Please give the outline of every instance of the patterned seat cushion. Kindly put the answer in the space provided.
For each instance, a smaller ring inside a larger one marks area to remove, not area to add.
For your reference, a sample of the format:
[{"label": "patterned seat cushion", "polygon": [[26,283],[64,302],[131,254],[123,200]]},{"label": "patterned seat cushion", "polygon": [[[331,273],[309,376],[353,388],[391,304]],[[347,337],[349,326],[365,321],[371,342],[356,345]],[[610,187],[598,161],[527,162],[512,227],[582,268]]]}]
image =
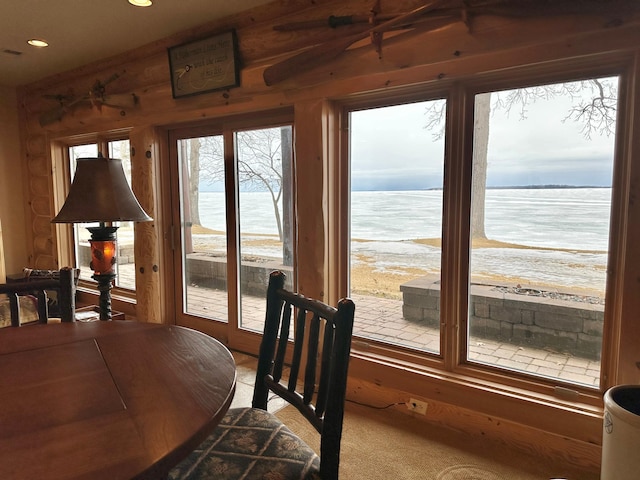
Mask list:
[{"label": "patterned seat cushion", "polygon": [[296,436],[274,415],[261,409],[247,408],[239,408],[230,410],[212,434],[182,462],[169,473],[168,480],[195,479],[237,480],[241,478],[248,480],[319,480],[320,459],[308,445]]}]

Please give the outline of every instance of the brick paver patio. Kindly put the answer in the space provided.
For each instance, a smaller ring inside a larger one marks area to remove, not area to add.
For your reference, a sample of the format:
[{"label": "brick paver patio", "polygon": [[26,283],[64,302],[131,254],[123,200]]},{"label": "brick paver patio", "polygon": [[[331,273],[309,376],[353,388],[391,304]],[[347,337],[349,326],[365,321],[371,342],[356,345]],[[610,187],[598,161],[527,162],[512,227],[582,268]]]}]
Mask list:
[{"label": "brick paver patio", "polygon": [[[556,352],[508,344],[479,338],[472,338],[469,347],[469,360],[478,362],[596,387],[599,381],[599,362]],[[356,305],[354,335],[365,340],[369,339],[435,353],[439,350],[439,332],[435,329],[426,327],[404,319],[401,315],[403,301],[353,294],[352,299]],[[219,319],[227,319],[226,292],[193,286],[189,286],[187,294],[189,313]],[[242,328],[262,333],[264,318],[265,298],[245,295],[242,298]]]},{"label": "brick paver patio", "polygon": [[[556,378],[570,382],[595,387],[599,384],[600,362],[548,350],[525,347],[478,338],[471,338],[469,348],[469,360],[496,366],[548,377]],[[352,298],[356,305],[354,336],[364,340],[374,340],[428,352],[437,353],[439,349],[439,332],[436,330],[402,318],[402,301],[398,300],[359,295],[353,295]],[[187,286],[187,311],[191,314],[221,320],[227,320],[227,307],[226,292],[197,286]],[[265,298],[245,295],[242,298],[242,328],[262,332],[264,318]],[[126,266],[120,266],[121,283],[133,285],[133,269]]]}]

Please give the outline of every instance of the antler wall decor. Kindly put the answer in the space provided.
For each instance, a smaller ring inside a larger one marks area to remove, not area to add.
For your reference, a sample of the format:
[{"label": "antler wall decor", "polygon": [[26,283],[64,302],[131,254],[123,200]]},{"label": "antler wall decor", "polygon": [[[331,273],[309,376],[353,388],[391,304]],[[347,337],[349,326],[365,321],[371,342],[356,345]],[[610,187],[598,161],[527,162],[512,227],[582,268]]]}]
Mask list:
[{"label": "antler wall decor", "polygon": [[138,98],[135,93],[115,94],[106,94],[106,86],[121,76],[116,73],[103,82],[97,79],[85,95],[76,98],[73,94],[65,95],[59,94],[51,97],[55,99],[60,103],[58,107],[42,114],[39,119],[40,126],[45,126],[62,119],[66,114],[71,112],[80,105],[87,104],[91,108],[96,107],[100,112],[103,106],[112,108],[123,109],[134,108],[138,102]]}]

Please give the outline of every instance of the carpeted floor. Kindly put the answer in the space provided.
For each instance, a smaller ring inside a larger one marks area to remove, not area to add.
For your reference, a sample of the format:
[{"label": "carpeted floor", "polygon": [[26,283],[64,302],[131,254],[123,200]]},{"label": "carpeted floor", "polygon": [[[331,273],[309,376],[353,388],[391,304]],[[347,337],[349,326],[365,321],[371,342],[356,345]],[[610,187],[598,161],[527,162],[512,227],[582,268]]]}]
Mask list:
[{"label": "carpeted floor", "polygon": [[[597,480],[599,475],[560,465],[552,465],[517,451],[509,450],[490,442],[465,437],[459,433],[413,420],[410,416],[391,410],[377,410],[347,402],[342,442],[340,472],[341,479],[348,480],[432,480],[547,480],[556,478],[574,480]],[[277,412],[278,416],[313,448],[319,453],[319,436],[293,407],[288,406]]]}]

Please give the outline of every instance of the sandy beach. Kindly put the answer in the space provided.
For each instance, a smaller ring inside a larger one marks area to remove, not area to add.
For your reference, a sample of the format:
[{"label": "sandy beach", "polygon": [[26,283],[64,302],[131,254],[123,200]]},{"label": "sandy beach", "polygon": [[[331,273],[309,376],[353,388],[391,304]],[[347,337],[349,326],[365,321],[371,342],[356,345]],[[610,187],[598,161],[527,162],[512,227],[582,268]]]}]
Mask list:
[{"label": "sandy beach", "polygon": [[[485,239],[473,242],[472,258],[471,262],[473,283],[489,284],[498,286],[532,288],[548,291],[580,295],[603,296],[606,267],[606,252],[585,250],[539,248]],[[351,293],[401,299],[400,285],[410,280],[423,276],[440,275],[440,239],[424,239],[396,242],[382,242],[355,238],[352,242]],[[275,235],[242,233],[242,255],[274,257],[281,257],[282,244]],[[192,229],[193,250],[199,252],[224,252],[225,240],[223,232],[195,225]]]}]

